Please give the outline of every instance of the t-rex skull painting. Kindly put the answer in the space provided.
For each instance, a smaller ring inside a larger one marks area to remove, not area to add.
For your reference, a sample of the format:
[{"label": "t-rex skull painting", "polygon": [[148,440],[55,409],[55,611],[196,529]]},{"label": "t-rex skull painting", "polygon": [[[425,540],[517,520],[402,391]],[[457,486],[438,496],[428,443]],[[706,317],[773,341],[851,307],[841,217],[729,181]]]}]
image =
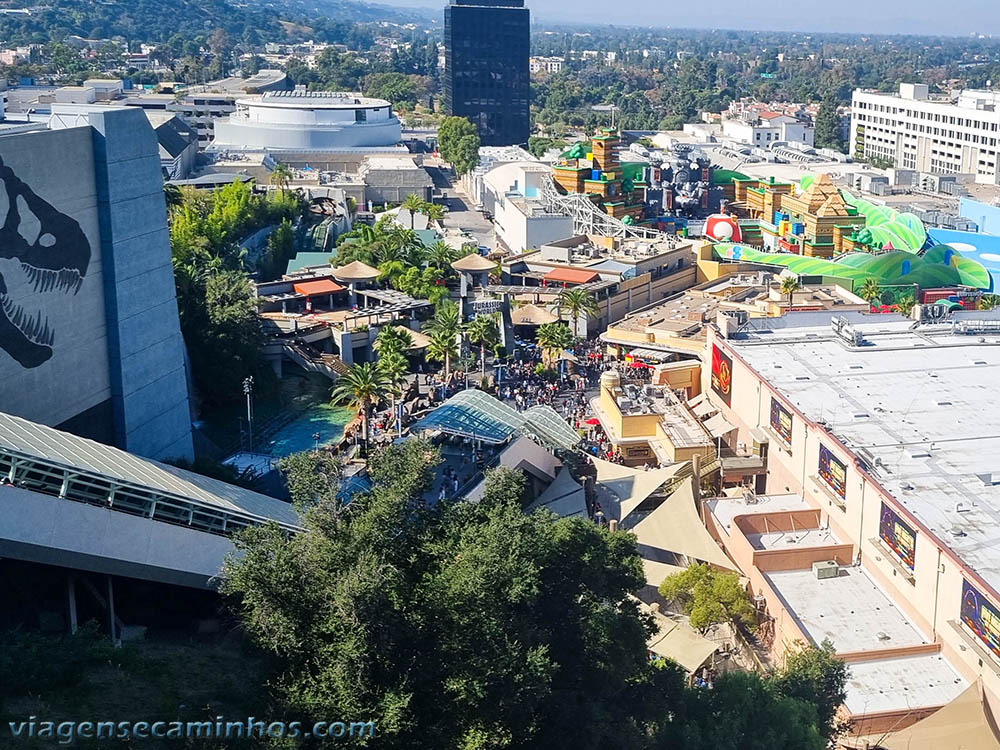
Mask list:
[{"label": "t-rex skull painting", "polygon": [[[0,349],[25,368],[36,368],[52,357],[57,334],[50,326],[44,307],[50,302],[43,297],[49,293],[76,294],[82,285],[91,257],[91,245],[77,221],[59,211],[40,197],[0,159]],[[31,293],[40,297],[36,308]]]}]

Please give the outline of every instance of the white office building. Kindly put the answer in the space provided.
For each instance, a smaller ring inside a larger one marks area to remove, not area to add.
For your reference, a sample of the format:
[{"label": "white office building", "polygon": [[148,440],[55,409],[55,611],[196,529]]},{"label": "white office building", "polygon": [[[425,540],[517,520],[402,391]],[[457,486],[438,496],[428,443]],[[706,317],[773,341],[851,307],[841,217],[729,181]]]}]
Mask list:
[{"label": "white office building", "polygon": [[213,146],[217,149],[262,150],[336,151],[345,149],[393,146],[401,139],[401,126],[388,101],[347,93],[331,92],[275,91],[239,99],[236,103],[236,110],[227,119],[216,122]]},{"label": "white office building", "polygon": [[515,255],[537,249],[547,243],[573,236],[573,217],[553,211],[542,197],[543,185],[546,180],[551,180],[551,168],[546,165],[532,161],[499,164],[483,176],[483,191],[484,209],[493,216],[495,234],[499,244]]},{"label": "white office building", "polygon": [[751,120],[740,119],[722,120],[722,134],[737,141],[759,147],[767,147],[776,142],[792,142],[803,143],[809,146],[814,145],[814,129],[811,124],[790,116],[772,112],[766,112],[759,117]]},{"label": "white office building", "polygon": [[894,167],[928,173],[974,175],[977,183],[1000,184],[997,159],[1000,130],[1000,92],[964,90],[955,98],[931,98],[924,84],[901,84],[898,95],[856,90],[853,95],[849,153],[857,159],[879,158],[891,161]]}]

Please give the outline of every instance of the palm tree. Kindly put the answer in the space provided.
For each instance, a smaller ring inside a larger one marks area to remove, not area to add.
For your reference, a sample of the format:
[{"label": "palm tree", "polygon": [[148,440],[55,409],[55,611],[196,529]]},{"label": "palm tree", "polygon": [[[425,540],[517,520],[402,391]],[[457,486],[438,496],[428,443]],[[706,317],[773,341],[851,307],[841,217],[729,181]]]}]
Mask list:
[{"label": "palm tree", "polygon": [[430,221],[439,222],[443,220],[445,216],[445,209],[441,204],[425,203],[422,208],[422,212],[427,216]]},{"label": "palm tree", "polygon": [[457,305],[449,300],[443,300],[438,306],[433,319],[430,324],[429,328],[432,334],[437,333],[442,333],[449,336],[453,339],[461,333],[463,328],[461,314]]},{"label": "palm tree", "polygon": [[375,340],[375,345],[378,350],[380,358],[393,353],[401,355],[413,346],[413,338],[407,329],[398,326],[388,325],[380,329]]},{"label": "palm tree", "polygon": [[443,362],[444,366],[444,379],[446,383],[449,380],[451,372],[451,364],[452,360],[458,357],[459,353],[455,335],[450,335],[445,331],[433,331],[426,349],[426,357],[431,360]]},{"label": "palm tree", "polygon": [[870,308],[873,307],[876,300],[880,299],[881,293],[881,289],[879,281],[872,276],[864,281],[858,291],[859,296],[866,300],[869,304]]},{"label": "palm tree", "polygon": [[292,178],[292,172],[287,165],[278,162],[272,170],[269,176],[269,184],[279,188],[283,194],[290,185]]},{"label": "palm tree", "polygon": [[454,249],[444,242],[438,241],[431,245],[427,252],[427,260],[428,264],[444,272],[450,271],[450,265],[456,258],[456,253]]},{"label": "palm tree", "polygon": [[[402,395],[402,386],[409,371],[409,365],[405,357],[400,351],[389,349],[380,348],[378,362],[378,367],[388,380],[389,384],[388,392],[391,400],[393,419],[396,419],[396,399]],[[381,333],[391,330],[403,330],[392,327],[382,328]],[[410,337],[403,332],[406,338]]]},{"label": "palm tree", "polygon": [[414,231],[415,225],[415,214],[424,212],[425,202],[416,194],[411,193],[405,198],[401,204],[401,208],[410,212],[410,229]]},{"label": "palm tree", "polygon": [[364,450],[367,456],[369,436],[369,411],[382,399],[389,389],[389,379],[382,370],[369,362],[352,365],[350,371],[340,377],[332,391],[331,396],[334,403],[346,403],[357,410],[362,422]]},{"label": "palm tree", "polygon": [[985,294],[980,298],[978,306],[980,310],[992,310],[999,306],[1000,306],[1000,295],[994,294]]},{"label": "palm tree", "polygon": [[486,347],[494,348],[499,342],[499,328],[496,314],[491,315],[481,315],[472,320],[468,326],[467,333],[470,341],[480,345],[481,380],[485,380],[485,371]]},{"label": "palm tree", "polygon": [[164,184],[163,191],[168,213],[173,209],[184,205],[184,197],[180,188],[177,185],[169,184]]},{"label": "palm tree", "polygon": [[780,286],[780,293],[788,296],[788,309],[790,313],[793,308],[793,299],[795,292],[799,291],[802,286],[797,276],[785,276],[781,279]]},{"label": "palm tree", "polygon": [[574,337],[571,331],[564,323],[548,323],[539,326],[537,334],[537,341],[543,352],[543,358],[546,362],[547,366],[551,367],[553,360],[563,351],[573,345]]},{"label": "palm tree", "polygon": [[916,299],[911,293],[898,298],[896,305],[899,312],[908,318],[916,304]]},{"label": "palm tree", "polygon": [[[578,287],[573,288],[565,288],[560,292],[557,303],[561,314],[562,309],[567,310],[570,316],[572,332],[581,336],[578,325],[581,316],[585,316],[587,320],[593,317],[598,317],[600,313],[598,303],[591,293]],[[582,335],[586,335],[585,329]]]}]

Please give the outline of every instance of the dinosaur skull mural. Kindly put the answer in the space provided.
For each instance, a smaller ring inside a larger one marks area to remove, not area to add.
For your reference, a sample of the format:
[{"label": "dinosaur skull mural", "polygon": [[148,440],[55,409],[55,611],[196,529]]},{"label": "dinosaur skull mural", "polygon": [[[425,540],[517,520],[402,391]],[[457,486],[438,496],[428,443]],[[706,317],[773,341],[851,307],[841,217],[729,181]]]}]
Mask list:
[{"label": "dinosaur skull mural", "polygon": [[75,295],[80,289],[91,258],[91,246],[79,223],[41,198],[0,159],[0,349],[25,368],[36,368],[52,357],[57,334],[50,326],[45,308],[52,301],[45,298],[50,294]]}]

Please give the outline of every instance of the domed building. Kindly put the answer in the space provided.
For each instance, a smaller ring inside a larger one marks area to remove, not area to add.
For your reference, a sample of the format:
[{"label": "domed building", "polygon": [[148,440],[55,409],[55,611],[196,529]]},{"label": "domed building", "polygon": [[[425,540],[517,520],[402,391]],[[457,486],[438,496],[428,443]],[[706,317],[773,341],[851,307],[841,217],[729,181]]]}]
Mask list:
[{"label": "domed building", "polygon": [[237,100],[236,109],[227,119],[216,122],[213,146],[217,149],[334,151],[353,148],[383,147],[396,145],[401,139],[401,125],[389,101],[340,92],[274,91]]}]

